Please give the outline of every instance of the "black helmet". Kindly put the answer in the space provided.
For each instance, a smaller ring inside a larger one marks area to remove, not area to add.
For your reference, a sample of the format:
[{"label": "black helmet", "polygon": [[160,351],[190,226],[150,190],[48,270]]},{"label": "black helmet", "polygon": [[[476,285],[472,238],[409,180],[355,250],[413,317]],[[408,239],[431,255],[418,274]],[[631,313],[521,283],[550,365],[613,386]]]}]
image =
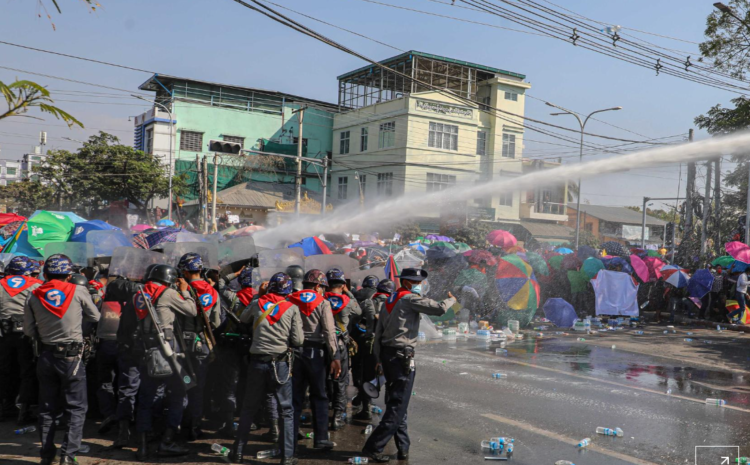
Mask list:
[{"label": "black helmet", "polygon": [[376,288],[379,282],[379,278],[373,275],[369,275],[364,278],[364,279],[362,283],[362,287],[365,288]]},{"label": "black helmet", "polygon": [[147,280],[148,282],[148,276],[149,278],[151,271],[159,264],[149,264],[146,269],[143,280],[144,284]]},{"label": "black helmet", "polygon": [[175,283],[180,275],[176,268],[169,265],[162,264],[158,264],[151,269],[147,277],[147,281],[155,281],[159,282],[163,284],[170,285]]},{"label": "black helmet", "polygon": [[76,273],[77,274],[72,274],[69,280],[70,283],[80,286],[84,286],[84,287],[88,285],[88,281],[84,275]]},{"label": "black helmet", "polygon": [[379,281],[377,288],[376,287],[377,292],[391,294],[396,291],[395,290],[395,284],[392,280],[386,279]]},{"label": "black helmet", "polygon": [[292,280],[294,289],[297,290],[301,290],[303,287],[303,278],[305,274],[304,270],[301,266],[297,265],[288,266],[285,272]]}]

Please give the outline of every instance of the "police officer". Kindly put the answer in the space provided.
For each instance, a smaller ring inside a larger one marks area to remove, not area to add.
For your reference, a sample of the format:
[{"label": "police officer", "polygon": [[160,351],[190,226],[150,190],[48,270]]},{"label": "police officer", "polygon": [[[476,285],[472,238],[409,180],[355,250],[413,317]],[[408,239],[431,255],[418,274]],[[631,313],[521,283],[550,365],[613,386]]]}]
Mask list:
[{"label": "police officer", "polygon": [[[165,400],[167,410],[166,417],[166,427],[158,450],[159,456],[175,456],[186,455],[189,451],[176,443],[175,436],[183,415],[183,406],[186,396],[184,384],[175,372],[172,376],[156,378],[149,376],[144,359],[140,368],[141,384],[138,396],[138,411],[136,419],[136,428],[139,434],[139,446],[135,456],[142,461],[148,458],[147,433],[152,430],[152,410],[160,385],[164,384],[169,393]],[[196,317],[196,305],[189,291],[189,285],[185,280],[179,277],[179,273],[175,268],[168,265],[156,265],[150,271],[142,292],[151,302],[166,338],[175,352],[179,352],[181,347],[177,340],[179,333],[175,334],[175,322],[178,315],[192,318]],[[146,350],[159,347],[155,339],[157,331],[147,309],[143,295],[139,293],[134,297],[133,306],[139,322],[139,339]],[[169,287],[177,283],[179,291]]]},{"label": "police officer", "polygon": [[334,378],[338,378],[341,373],[340,357],[336,335],[336,328],[330,304],[323,296],[328,283],[325,275],[321,270],[311,269],[302,278],[304,289],[290,295],[288,300],[299,308],[305,340],[303,347],[295,349],[293,386],[294,394],[294,437],[298,438],[300,422],[306,391],[309,385],[314,431],[314,448],[326,450],[334,448],[334,444],[328,438],[328,399],[326,391],[326,375],[329,371]]},{"label": "police officer", "polygon": [[231,460],[236,463],[241,463],[253,419],[264,401],[266,392],[272,391],[278,404],[280,428],[280,444],[282,464],[293,465],[298,462],[294,454],[295,441],[294,432],[291,369],[289,361],[292,348],[302,346],[304,338],[299,309],[285,298],[291,293],[293,284],[290,277],[284,273],[276,273],[271,277],[266,294],[253,301],[249,309],[242,314],[241,320],[253,328],[253,340],[250,352],[246,388],[237,436],[230,455]]},{"label": "police officer", "polygon": [[[218,328],[221,323],[221,305],[218,295],[212,284],[201,278],[204,265],[202,258],[199,254],[190,252],[182,256],[177,267],[190,286],[189,290],[195,302],[197,313],[194,317],[180,317],[184,339],[198,385],[194,388],[188,391],[188,405],[186,414],[189,424],[188,437],[190,441],[195,441],[202,435],[201,424],[203,410],[204,392],[212,347],[210,341],[214,329]],[[204,314],[210,326],[206,328]]]},{"label": "police officer", "polygon": [[290,265],[285,271],[286,274],[289,275],[292,280],[293,284],[293,291],[295,292],[299,291],[303,289],[303,277],[305,272],[302,266],[298,265]]},{"label": "police officer", "polygon": [[[2,421],[4,406],[13,404],[15,395],[11,392],[13,381],[20,380],[18,393],[20,408],[17,421],[19,426],[32,420],[28,406],[36,400],[36,377],[34,371],[34,361],[33,346],[31,340],[25,337],[23,329],[24,319],[24,305],[29,294],[43,283],[29,276],[32,264],[28,258],[19,256],[11,259],[5,270],[5,277],[0,280],[0,419]],[[20,373],[12,373],[13,361],[17,362]]]},{"label": "police officer", "polygon": [[51,464],[57,452],[54,441],[56,416],[63,410],[68,422],[68,428],[61,445],[61,464],[75,464],[75,457],[80,448],[85,417],[88,406],[86,395],[86,371],[81,359],[83,348],[82,325],[84,321],[97,322],[100,316],[86,289],[68,282],[73,266],[71,260],[63,254],[53,254],[46,260],[43,270],[46,282],[33,291],[26,302],[24,312],[24,334],[42,343],[37,366],[37,374],[39,381],[39,415],[42,464]]},{"label": "police officer", "polygon": [[346,277],[340,269],[334,268],[325,273],[329,286],[325,298],[329,301],[338,331],[339,346],[338,351],[341,355],[341,376],[331,380],[331,395],[334,413],[331,424],[331,430],[337,431],[345,426],[343,415],[346,411],[348,401],[346,391],[349,384],[349,361],[350,351],[356,354],[357,346],[349,335],[348,330],[350,318],[357,318],[361,316],[362,312],[354,297],[346,288]]},{"label": "police officer", "polygon": [[357,352],[351,359],[351,368],[353,385],[358,388],[358,393],[352,401],[352,406],[361,409],[354,417],[355,419],[370,420],[369,401],[363,407],[363,398],[367,398],[362,387],[364,382],[373,378],[364,378],[365,361],[372,353],[372,346],[371,342],[374,336],[376,317],[375,308],[372,300],[379,280],[375,275],[369,275],[362,281],[362,288],[353,293],[362,311],[362,318],[351,319],[348,329],[350,335],[358,346]]},{"label": "police officer", "polygon": [[377,325],[374,348],[381,362],[386,381],[386,410],[379,424],[368,439],[362,451],[375,462],[384,463],[389,461],[390,457],[381,453],[393,436],[397,447],[399,460],[408,460],[410,442],[407,429],[407,412],[415,376],[414,351],[416,344],[421,313],[434,316],[442,316],[457,301],[449,291],[447,299],[439,302],[421,296],[422,282],[429,275],[422,269],[405,268],[400,275],[401,287],[387,299],[381,310]]}]

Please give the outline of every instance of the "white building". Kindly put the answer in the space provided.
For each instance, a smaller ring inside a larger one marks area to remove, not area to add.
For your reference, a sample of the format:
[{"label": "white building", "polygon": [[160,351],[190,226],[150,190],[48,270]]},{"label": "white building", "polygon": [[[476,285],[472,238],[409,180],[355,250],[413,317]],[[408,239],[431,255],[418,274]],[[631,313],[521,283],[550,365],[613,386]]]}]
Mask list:
[{"label": "white building", "polygon": [[23,179],[23,176],[20,162],[8,161],[1,160],[0,163],[0,186],[6,186],[13,183]]},{"label": "white building", "polygon": [[28,153],[23,155],[21,162],[21,166],[22,176],[25,178],[30,178],[34,179],[33,168],[40,165],[45,162],[46,155],[41,153],[43,152],[39,146],[36,146],[33,153]]}]

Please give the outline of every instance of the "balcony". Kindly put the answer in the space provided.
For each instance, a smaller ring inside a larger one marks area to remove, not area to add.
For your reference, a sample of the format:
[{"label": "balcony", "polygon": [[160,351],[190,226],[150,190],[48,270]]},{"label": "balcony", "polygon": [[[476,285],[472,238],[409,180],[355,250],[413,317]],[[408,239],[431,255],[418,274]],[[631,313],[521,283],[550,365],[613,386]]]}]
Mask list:
[{"label": "balcony", "polygon": [[566,213],[566,204],[562,203],[545,202],[540,205],[533,203],[521,203],[520,210],[520,218],[525,219],[542,220],[560,222],[564,222],[568,220],[568,216]]}]

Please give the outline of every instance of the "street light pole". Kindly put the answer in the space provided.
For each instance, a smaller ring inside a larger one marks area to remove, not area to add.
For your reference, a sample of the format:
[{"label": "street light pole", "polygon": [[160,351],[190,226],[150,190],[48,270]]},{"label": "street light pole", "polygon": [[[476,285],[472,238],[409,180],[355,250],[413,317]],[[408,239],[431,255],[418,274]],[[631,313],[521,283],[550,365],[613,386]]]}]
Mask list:
[{"label": "street light pole", "polygon": [[169,144],[169,153],[168,180],[169,186],[168,219],[172,221],[173,202],[172,198],[173,180],[173,154],[172,156],[173,148],[174,120],[171,112],[166,106],[155,101],[153,102],[139,95],[131,94],[131,96],[158,106],[164,109],[168,113],[170,121]]},{"label": "street light pole", "polygon": [[[620,106],[594,111],[589,114],[584,120],[581,120],[580,116],[575,112],[553,104],[549,102],[545,102],[546,105],[556,108],[562,111],[564,113],[552,113],[551,115],[555,116],[568,114],[574,116],[578,122],[580,127],[580,150],[579,161],[582,162],[583,155],[584,133],[585,126],[593,114],[609,111],[615,111],[623,109]],[[580,216],[581,186],[581,179],[579,176],[578,181],[578,189],[576,213],[575,244],[575,249],[577,250],[579,246],[580,230]]]}]

